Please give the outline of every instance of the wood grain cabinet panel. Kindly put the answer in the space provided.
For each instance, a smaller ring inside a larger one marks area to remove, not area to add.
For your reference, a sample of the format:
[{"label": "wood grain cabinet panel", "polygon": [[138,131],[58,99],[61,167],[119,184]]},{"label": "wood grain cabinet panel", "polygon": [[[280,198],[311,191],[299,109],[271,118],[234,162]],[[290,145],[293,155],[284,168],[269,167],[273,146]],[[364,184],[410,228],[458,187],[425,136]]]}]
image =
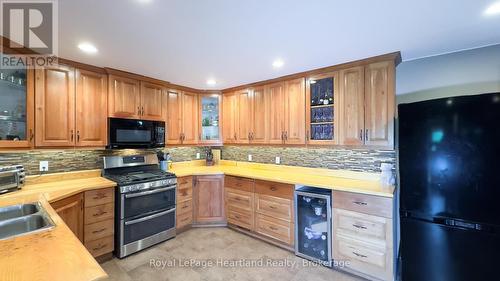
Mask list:
[{"label": "wood grain cabinet panel", "polygon": [[223,176],[215,176],[196,176],[193,193],[194,207],[194,223],[200,224],[209,223],[224,223],[226,219],[224,203],[224,195]]},{"label": "wood grain cabinet panel", "polygon": [[36,70],[35,107],[36,105],[35,128],[36,132],[35,137],[36,146],[42,147],[67,146],[75,146],[75,69],[70,67],[61,66],[49,67]]},{"label": "wood grain cabinet panel", "polygon": [[305,81],[303,77],[298,79],[290,80],[285,82],[285,96],[284,111],[285,115],[284,120],[284,139],[286,144],[305,144]]},{"label": "wood grain cabinet panel", "polygon": [[250,142],[257,144],[264,144],[268,143],[268,128],[269,124],[268,120],[269,108],[269,104],[268,99],[265,93],[264,87],[257,87],[252,90],[252,118],[252,125]]},{"label": "wood grain cabinet panel", "polygon": [[65,223],[69,228],[77,237],[80,241],[84,242],[84,213],[83,208],[84,204],[83,200],[83,195],[84,194],[80,193],[64,199],[51,203],[52,207]]},{"label": "wood grain cabinet panel", "polygon": [[364,145],[364,131],[365,127],[364,122],[365,115],[364,82],[364,67],[361,66],[344,70],[340,72],[340,113],[339,119],[340,143],[344,145]]},{"label": "wood grain cabinet panel", "polygon": [[152,120],[163,121],[164,117],[163,112],[163,95],[164,89],[162,86],[142,81],[140,83],[141,90],[140,91],[141,108],[140,109],[141,118],[147,120]]},{"label": "wood grain cabinet panel", "polygon": [[105,220],[110,219],[114,217],[114,203],[107,203],[107,204],[90,207],[85,208],[85,212],[84,217],[85,224],[89,224]]},{"label": "wood grain cabinet panel", "polygon": [[141,105],[140,86],[140,82],[136,80],[128,78],[111,75],[108,75],[108,116],[120,118],[129,118],[140,119]]},{"label": "wood grain cabinet panel", "polygon": [[250,90],[245,90],[237,93],[238,105],[238,110],[237,114],[238,114],[237,120],[238,120],[237,132],[237,136],[236,143],[244,144],[248,144],[250,141],[250,134],[252,130],[253,113],[252,94]]},{"label": "wood grain cabinet panel", "polygon": [[182,95],[182,144],[197,144],[199,139],[198,128],[198,98],[196,93],[183,92]]},{"label": "wood grain cabinet panel", "polygon": [[380,146],[393,147],[394,143],[394,127],[395,105],[395,67],[393,62],[386,61],[367,65],[365,69],[365,144],[369,145]]},{"label": "wood grain cabinet panel", "polygon": [[85,192],[85,207],[90,207],[114,202],[114,189],[112,188],[105,188],[103,189],[98,189],[90,191]]},{"label": "wood grain cabinet panel", "polygon": [[269,100],[269,120],[268,135],[270,144],[284,144],[285,118],[285,95],[284,82],[279,82],[281,83],[276,83],[265,86],[265,95],[267,95]]},{"label": "wood grain cabinet panel", "polygon": [[103,238],[95,240],[85,243],[85,246],[90,253],[95,257],[98,257],[108,253],[112,252],[114,248],[114,237],[112,236],[108,236]]},{"label": "wood grain cabinet panel", "polygon": [[222,123],[223,129],[222,133],[223,137],[223,143],[231,144],[232,143],[236,143],[237,139],[238,115],[238,95],[235,93],[231,93],[229,94],[224,94],[222,98],[222,118],[223,122]]},{"label": "wood grain cabinet panel", "polygon": [[167,144],[181,144],[182,124],[182,106],[181,108],[182,102],[182,95],[180,92],[174,91],[169,90],[166,95],[167,97],[167,124],[166,132]]},{"label": "wood grain cabinet panel", "polygon": [[107,220],[91,224],[85,226],[84,231],[84,237],[85,243],[95,240],[114,235],[114,220],[112,219],[108,219],[110,220]]},{"label": "wood grain cabinet panel", "polygon": [[292,245],[294,244],[294,224],[289,222],[278,219],[258,213],[257,212],[255,219],[255,231],[260,234],[274,239],[281,242],[285,244]]},{"label": "wood grain cabinet panel", "polygon": [[103,74],[77,69],[76,72],[76,146],[105,146],[107,143],[107,76]]}]

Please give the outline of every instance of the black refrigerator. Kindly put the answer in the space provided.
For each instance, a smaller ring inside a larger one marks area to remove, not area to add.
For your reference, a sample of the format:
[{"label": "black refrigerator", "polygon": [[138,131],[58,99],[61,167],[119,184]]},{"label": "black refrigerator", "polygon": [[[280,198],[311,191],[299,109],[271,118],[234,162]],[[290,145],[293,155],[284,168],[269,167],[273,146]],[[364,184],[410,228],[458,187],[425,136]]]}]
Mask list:
[{"label": "black refrigerator", "polygon": [[398,105],[398,164],[400,196],[400,226],[401,236],[400,253],[401,277],[402,281],[487,280],[500,280],[500,128],[500,93],[448,98],[407,104]]}]

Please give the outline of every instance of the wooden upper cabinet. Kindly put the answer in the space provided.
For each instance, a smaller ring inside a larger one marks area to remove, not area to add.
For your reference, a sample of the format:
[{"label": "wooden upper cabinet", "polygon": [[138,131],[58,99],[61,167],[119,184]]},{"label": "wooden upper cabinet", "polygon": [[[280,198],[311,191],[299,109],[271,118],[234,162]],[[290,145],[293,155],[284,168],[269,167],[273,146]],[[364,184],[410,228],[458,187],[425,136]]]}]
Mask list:
[{"label": "wooden upper cabinet", "polygon": [[36,70],[36,88],[35,103],[36,111],[35,116],[36,128],[35,138],[36,146],[43,147],[52,147],[75,146],[75,134],[75,69],[67,66],[58,66],[56,67],[49,67]]},{"label": "wooden upper cabinet", "polygon": [[252,98],[251,96],[252,94],[250,90],[245,90],[237,93],[238,105],[238,117],[237,136],[236,143],[240,143],[244,144],[250,142],[250,135],[252,128],[253,113]]},{"label": "wooden upper cabinet", "polygon": [[76,69],[76,146],[105,146],[107,142],[107,75],[84,70]]},{"label": "wooden upper cabinet", "polygon": [[395,107],[395,66],[393,61],[385,61],[370,64],[366,66],[365,71],[365,144],[368,145],[389,147],[393,147],[394,143],[394,129]]},{"label": "wooden upper cabinet", "polygon": [[305,82],[304,78],[297,78],[299,79],[290,80],[285,82],[285,97],[284,110],[285,114],[284,123],[285,134],[284,135],[285,143],[290,144],[305,144]]},{"label": "wooden upper cabinet", "polygon": [[160,85],[158,85],[142,81],[140,83],[141,88],[140,93],[140,102],[141,106],[140,111],[141,119],[149,120],[164,121],[163,112],[163,103],[162,103],[164,88]]},{"label": "wooden upper cabinet", "polygon": [[223,139],[223,143],[235,143],[237,139],[237,126],[238,122],[237,118],[238,104],[238,95],[235,93],[231,93],[222,95],[222,123],[223,129],[222,133]]},{"label": "wooden upper cabinet", "polygon": [[364,123],[365,113],[364,82],[364,67],[360,66],[340,71],[340,88],[339,103],[340,107],[338,120],[340,144],[345,145],[363,145],[364,141]]},{"label": "wooden upper cabinet", "polygon": [[65,223],[69,228],[77,237],[82,243],[84,240],[84,215],[83,206],[84,208],[83,199],[83,193],[79,193],[70,197],[51,203],[52,207]]},{"label": "wooden upper cabinet", "polygon": [[220,94],[216,93],[212,93],[210,94],[198,94],[199,100],[198,99],[199,111],[198,126],[199,134],[199,144],[206,144],[213,145],[217,144],[220,145],[222,142],[221,133],[222,135],[220,122],[221,120],[221,108],[222,98]]},{"label": "wooden upper cabinet", "polygon": [[252,90],[252,99],[253,115],[253,119],[251,133],[251,143],[260,143],[264,144],[268,142],[268,124],[269,126],[268,117],[268,104],[267,97],[265,93],[264,87],[257,87]]},{"label": "wooden upper cabinet", "polygon": [[182,144],[197,144],[199,139],[198,128],[198,97],[196,93],[183,92],[182,95],[182,131],[181,140]]},{"label": "wooden upper cabinet", "polygon": [[109,75],[108,105],[108,115],[111,117],[140,119],[141,107],[140,82],[137,80],[113,75]]},{"label": "wooden upper cabinet", "polygon": [[217,176],[200,176],[196,177],[193,190],[194,208],[194,215],[193,219],[195,223],[221,223],[225,221],[224,191],[223,176],[215,175]]},{"label": "wooden upper cabinet", "polygon": [[168,90],[166,94],[167,102],[167,131],[166,135],[167,139],[167,144],[181,144],[182,122],[182,107],[181,109],[182,101],[182,93],[176,91],[172,91]]},{"label": "wooden upper cabinet", "polygon": [[283,144],[284,140],[285,123],[284,118],[285,120],[285,91],[283,82],[279,82],[265,86],[265,93],[268,97],[269,105],[269,124],[268,135],[270,144]]}]

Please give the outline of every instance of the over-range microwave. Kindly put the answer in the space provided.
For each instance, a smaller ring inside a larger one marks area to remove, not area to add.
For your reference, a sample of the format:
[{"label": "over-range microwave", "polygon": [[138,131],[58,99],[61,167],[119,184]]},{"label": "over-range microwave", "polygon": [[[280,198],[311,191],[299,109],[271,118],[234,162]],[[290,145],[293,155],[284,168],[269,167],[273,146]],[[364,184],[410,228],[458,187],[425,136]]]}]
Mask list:
[{"label": "over-range microwave", "polygon": [[108,121],[108,148],[150,148],[165,147],[165,122],[161,121],[155,121],[131,119],[109,118]]}]

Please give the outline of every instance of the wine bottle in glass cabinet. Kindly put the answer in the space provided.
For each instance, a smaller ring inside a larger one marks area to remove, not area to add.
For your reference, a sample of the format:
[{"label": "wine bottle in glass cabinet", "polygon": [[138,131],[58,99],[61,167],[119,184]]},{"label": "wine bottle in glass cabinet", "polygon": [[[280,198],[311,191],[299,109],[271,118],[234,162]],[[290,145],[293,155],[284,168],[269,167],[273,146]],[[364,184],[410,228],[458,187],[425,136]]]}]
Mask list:
[{"label": "wine bottle in glass cabinet", "polygon": [[[34,140],[34,70],[25,68],[11,69],[3,69],[0,69],[0,148],[31,148]],[[7,56],[2,54],[2,57]]]},{"label": "wine bottle in glass cabinet", "polygon": [[220,116],[221,116],[220,112],[221,96],[218,94],[200,94],[199,107],[200,105],[200,131],[199,142],[206,144],[218,144],[222,143],[221,136]]},{"label": "wine bottle in glass cabinet", "polygon": [[335,125],[339,91],[338,90],[338,72],[332,72],[308,77],[307,82],[306,114],[307,128],[307,144],[329,145],[336,144],[338,132],[336,125]]}]

